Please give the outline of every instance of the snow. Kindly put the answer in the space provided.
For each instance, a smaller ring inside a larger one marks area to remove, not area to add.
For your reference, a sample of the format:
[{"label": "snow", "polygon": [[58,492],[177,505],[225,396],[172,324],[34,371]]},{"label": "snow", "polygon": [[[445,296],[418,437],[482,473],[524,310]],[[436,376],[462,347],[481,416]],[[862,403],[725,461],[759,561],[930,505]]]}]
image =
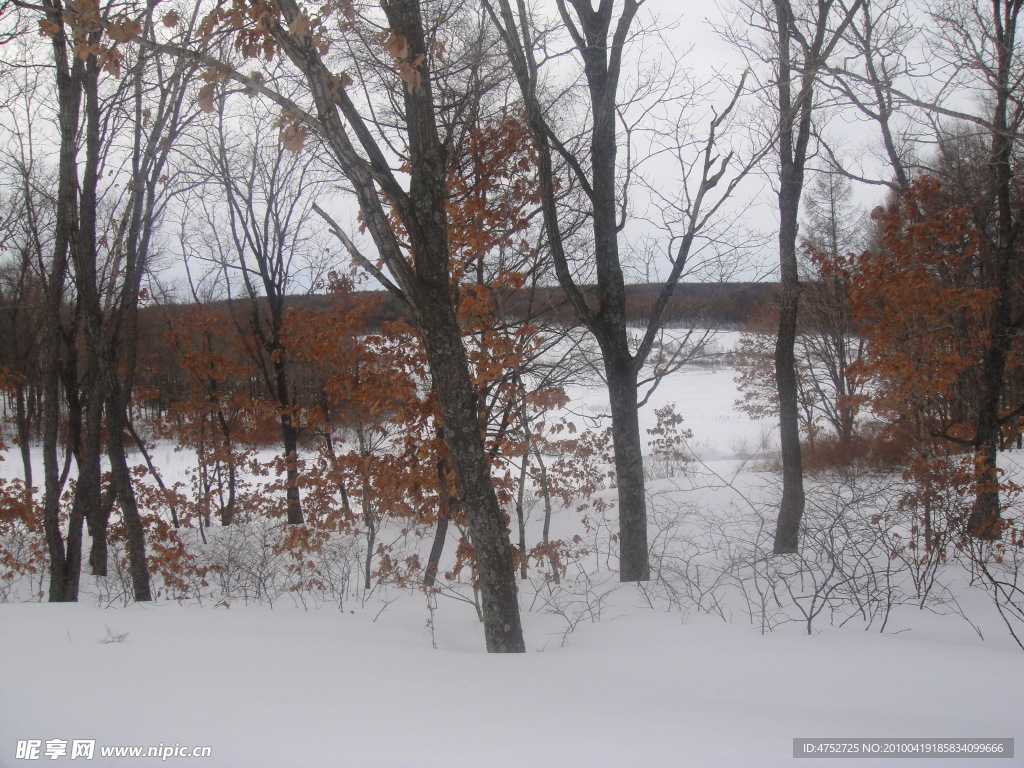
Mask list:
[{"label": "snow", "polygon": [[[4,605],[0,657],[4,659],[0,733],[4,765],[12,765],[17,739],[94,739],[104,745],[196,744],[212,747],[211,766],[457,766],[790,765],[795,737],[1016,737],[1020,743],[1024,705],[1020,653],[999,642],[980,643],[935,633],[891,635],[860,632],[829,632],[810,637],[791,630],[760,636],[747,627],[708,620],[686,622],[676,614],[646,610],[579,627],[565,646],[546,647],[543,616],[525,614],[531,652],[523,656],[494,656],[480,652],[477,629],[468,616],[446,618],[438,650],[434,650],[415,610],[375,624],[371,612],[249,608],[214,609],[162,604],[101,611],[88,605]],[[123,643],[101,643],[109,629],[127,635]]]},{"label": "snow", "polygon": [[[318,766],[541,766],[792,766],[794,738],[988,737],[1017,739],[1013,759],[951,759],[943,765],[1024,765],[1024,656],[1008,635],[983,590],[968,589],[958,571],[943,582],[957,593],[956,611],[931,612],[907,605],[896,607],[885,627],[817,619],[809,636],[803,623],[783,621],[766,633],[734,602],[724,618],[671,604],[657,589],[618,584],[604,554],[590,553],[571,568],[561,598],[538,580],[524,583],[520,595],[528,653],[514,656],[487,655],[472,605],[440,594],[431,612],[423,593],[384,588],[365,598],[305,610],[296,600],[225,607],[158,601],[149,605],[100,607],[92,600],[62,606],[29,602],[0,604],[0,766],[30,765],[16,753],[19,740],[96,740],[92,766],[131,765],[141,758],[100,756],[100,746],[210,746],[211,757],[154,761],[223,767]],[[695,510],[729,521],[775,490],[773,476],[744,469],[738,459],[761,443],[763,426],[732,410],[736,394],[731,369],[689,368],[661,387],[646,410],[645,427],[653,424],[653,409],[673,399],[695,435],[690,444],[703,462],[686,478],[651,483],[661,534]],[[579,392],[573,407],[602,410],[599,390]],[[554,520],[559,536],[580,528],[567,510]],[[906,765],[906,760],[846,759],[840,765]],[[834,765],[832,758],[796,760],[799,766]],[[67,755],[52,761],[46,763],[78,764]]]}]

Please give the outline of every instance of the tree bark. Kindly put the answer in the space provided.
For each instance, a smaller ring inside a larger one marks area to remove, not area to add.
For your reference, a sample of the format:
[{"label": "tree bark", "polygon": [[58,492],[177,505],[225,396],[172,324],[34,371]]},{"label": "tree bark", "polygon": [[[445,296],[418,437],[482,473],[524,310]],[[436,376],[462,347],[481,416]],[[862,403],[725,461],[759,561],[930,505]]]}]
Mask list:
[{"label": "tree bark", "polygon": [[612,419],[612,428],[619,507],[620,582],[645,581],[650,580],[649,551],[647,533],[646,494],[637,396],[637,373],[629,363],[605,353],[605,365]]},{"label": "tree bark", "polygon": [[465,511],[479,575],[485,639],[488,652],[525,652],[519,611],[514,566],[505,516],[501,510],[491,480],[483,436],[477,416],[477,396],[472,382],[455,312],[447,296],[423,295],[414,308],[422,335],[442,416],[446,442],[462,504]]},{"label": "tree bark", "polygon": [[799,425],[798,387],[794,351],[796,331],[796,322],[799,306],[799,285],[788,284],[784,279],[782,289],[782,304],[780,314],[780,322],[775,353],[775,368],[780,410],[780,434],[781,440],[783,492],[777,521],[773,550],[775,554],[794,553],[798,551],[800,526],[805,507]]}]

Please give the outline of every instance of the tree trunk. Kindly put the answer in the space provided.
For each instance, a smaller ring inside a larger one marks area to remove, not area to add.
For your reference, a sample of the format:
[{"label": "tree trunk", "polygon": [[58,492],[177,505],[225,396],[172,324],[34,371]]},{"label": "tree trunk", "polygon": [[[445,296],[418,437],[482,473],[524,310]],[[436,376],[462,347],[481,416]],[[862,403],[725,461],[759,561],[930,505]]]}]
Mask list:
[{"label": "tree trunk", "polygon": [[[152,596],[146,555],[144,526],[139,512],[128,466],[123,438],[127,418],[119,393],[119,387],[108,381],[107,418],[107,452],[110,463],[111,482],[120,506],[126,530],[127,553],[135,600],[139,602],[152,601]],[[116,375],[114,371],[108,369],[107,376]]]},{"label": "tree trunk", "polygon": [[[300,68],[308,82],[317,117],[306,123],[321,135],[354,190],[365,222],[380,255],[398,286],[382,280],[407,300],[423,342],[441,414],[448,450],[478,567],[486,645],[489,652],[524,652],[524,646],[508,530],[492,484],[478,412],[478,404],[455,310],[447,227],[447,148],[439,136],[430,69],[435,58],[429,46],[418,0],[392,0],[381,4],[393,34],[404,43],[399,57],[416,77],[402,91],[404,127],[408,143],[408,189],[394,176],[382,143],[347,94],[308,37],[295,35],[284,25],[273,25],[272,34],[287,56]],[[279,5],[289,25],[300,17],[300,9],[293,0],[282,0]],[[397,239],[390,216],[398,216],[407,236],[407,245]],[[390,212],[385,212],[381,197],[389,198]],[[351,141],[353,134],[361,147],[358,151]]]},{"label": "tree trunk", "polygon": [[619,514],[620,582],[645,581],[650,580],[649,550],[648,545],[645,482],[637,398],[637,375],[629,363],[615,360],[613,355],[605,352],[605,365],[612,418],[612,432],[614,448]]},{"label": "tree trunk", "polygon": [[550,547],[550,525],[552,514],[551,494],[547,476],[546,467],[540,452],[534,449],[540,473],[540,481],[544,506],[544,520],[542,530],[542,543],[548,554],[549,562],[552,569],[552,580],[555,585],[560,584],[561,576],[561,568],[557,552]]},{"label": "tree trunk", "polygon": [[108,547],[107,536],[110,508],[102,502],[101,462],[102,452],[102,438],[101,434],[102,408],[100,394],[94,386],[88,397],[92,401],[85,409],[83,441],[78,454],[78,477],[73,504],[84,517],[92,541],[89,557],[91,573],[97,576],[106,576],[108,571]]},{"label": "tree trunk", "polygon": [[529,455],[531,448],[529,434],[527,430],[524,442],[522,461],[516,499],[516,514],[518,530],[520,557],[520,580],[526,580],[528,576],[528,568],[524,503],[525,489],[528,475],[527,471],[528,467]]},{"label": "tree trunk", "polygon": [[450,518],[447,503],[445,503],[438,516],[435,533],[424,574],[423,584],[426,588],[435,586],[441,556],[445,545]]},{"label": "tree trunk", "polygon": [[443,296],[422,295],[415,309],[440,406],[446,442],[462,505],[465,511],[479,575],[486,647],[489,652],[525,652],[519,611],[514,567],[506,520],[500,508],[491,480],[482,431],[477,416],[477,396],[471,380],[460,329],[451,303]]},{"label": "tree trunk", "polygon": [[25,385],[24,381],[18,381],[16,388],[16,414],[19,448],[22,460],[26,499],[30,503],[32,499],[33,476],[31,452],[31,420],[26,406]]},{"label": "tree trunk", "polygon": [[[441,451],[437,464],[436,472],[437,476],[439,493],[439,510],[434,539],[428,557],[427,565],[424,574],[424,586],[433,587],[436,581],[440,560],[446,541],[449,524],[454,506],[458,503],[458,499],[451,497],[449,493],[450,481],[450,466],[447,456]],[[442,426],[438,431],[439,437],[444,438],[444,430]]]},{"label": "tree trunk", "polygon": [[[808,146],[810,139],[816,69],[822,63],[821,44],[828,14],[828,4],[818,4],[819,16],[815,21],[815,41],[812,49],[802,48],[802,58],[791,51],[794,39],[806,46],[806,41],[794,35],[796,21],[789,0],[774,0],[778,54],[779,138],[779,246],[782,299],[775,355],[776,380],[780,403],[780,434],[782,457],[783,489],[773,548],[775,554],[796,553],[799,546],[799,531],[805,507],[799,428],[799,394],[795,360],[795,349],[800,291],[797,257],[798,218]],[[793,93],[795,75],[798,89]]]},{"label": "tree trunk", "polygon": [[773,550],[775,554],[794,553],[798,551],[800,526],[805,507],[799,427],[798,389],[794,354],[796,323],[799,305],[799,285],[794,286],[784,281],[780,323],[775,354],[775,367],[780,410],[780,433],[781,441],[783,493],[778,517]]},{"label": "tree trunk", "polygon": [[237,471],[235,465],[234,451],[233,447],[230,443],[226,443],[229,453],[229,457],[227,461],[228,477],[228,498],[227,503],[220,509],[220,521],[222,526],[230,526],[234,521],[234,517],[237,494]]},{"label": "tree trunk", "polygon": [[303,524],[304,520],[300,498],[298,463],[298,433],[293,424],[291,415],[282,416],[282,442],[285,453],[287,520],[289,525]]},{"label": "tree trunk", "polygon": [[[782,148],[781,159],[779,200],[780,222],[779,238],[781,297],[779,328],[775,352],[775,367],[780,413],[780,431],[783,489],[773,548],[775,555],[798,552],[800,527],[805,508],[799,426],[799,390],[795,358],[795,347],[801,287],[799,281],[797,257],[798,219],[803,180],[803,157],[806,150],[806,139],[794,143],[793,126],[792,122],[783,127],[780,143]],[[788,80],[787,88],[784,102],[788,102]]]}]

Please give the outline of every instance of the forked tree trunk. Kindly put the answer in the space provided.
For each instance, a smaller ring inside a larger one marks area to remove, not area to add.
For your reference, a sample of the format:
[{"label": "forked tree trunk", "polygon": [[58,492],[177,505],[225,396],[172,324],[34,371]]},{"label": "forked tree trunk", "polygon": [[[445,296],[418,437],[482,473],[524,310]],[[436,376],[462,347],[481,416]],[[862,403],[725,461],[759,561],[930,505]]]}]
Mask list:
[{"label": "forked tree trunk", "polygon": [[[144,527],[138,507],[126,458],[124,439],[127,419],[118,383],[108,380],[107,417],[107,453],[110,464],[111,482],[121,509],[126,531],[126,543],[129,566],[133,587],[134,599],[139,602],[152,601],[152,596],[146,555]],[[106,372],[108,376],[115,376],[116,372],[109,368]]]},{"label": "forked tree trunk", "polygon": [[[52,39],[58,100],[58,120],[60,140],[53,254],[46,282],[46,309],[43,332],[42,361],[44,384],[42,421],[44,460],[44,527],[49,557],[49,601],[54,602],[77,601],[81,562],[82,516],[73,510],[67,528],[67,544],[66,549],[60,518],[60,506],[62,487],[58,457],[60,414],[60,386],[65,348],[61,332],[61,314],[64,307],[63,296],[68,273],[69,253],[77,219],[77,157],[84,62],[76,56],[69,56],[67,39],[61,30]],[[44,1],[48,21],[60,27],[63,21],[62,9],[49,0]]]}]

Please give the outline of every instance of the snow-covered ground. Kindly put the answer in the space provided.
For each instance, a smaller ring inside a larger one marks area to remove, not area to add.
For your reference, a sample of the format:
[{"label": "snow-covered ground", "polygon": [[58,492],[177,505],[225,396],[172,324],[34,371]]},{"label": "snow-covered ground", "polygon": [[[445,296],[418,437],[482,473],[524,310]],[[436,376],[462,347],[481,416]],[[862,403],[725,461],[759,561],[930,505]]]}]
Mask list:
[{"label": "snow-covered ground", "polygon": [[[98,745],[164,745],[211,746],[212,757],[190,762],[215,766],[655,766],[791,766],[794,737],[1015,737],[1019,750],[1024,736],[1023,656],[996,635],[984,643],[956,626],[933,621],[901,634],[831,630],[808,637],[795,628],[760,636],[748,626],[640,608],[579,626],[563,647],[550,616],[524,614],[529,654],[514,657],[483,654],[479,628],[470,612],[441,605],[436,650],[431,647],[422,600],[391,605],[374,623],[374,611],[183,607],[171,604],[103,610],[87,605],[4,604],[0,650],[3,674],[0,765],[14,766],[17,740],[95,739]],[[128,765],[145,759],[103,759],[96,753],[95,765]],[[109,634],[129,633],[121,643],[103,643]],[[997,760],[992,765],[1021,765],[1020,751],[1014,760]],[[831,760],[806,760],[798,764],[829,765]]]},{"label": "snow-covered ground", "polygon": [[[706,593],[722,600],[720,612],[675,591],[687,585],[619,586],[599,546],[572,564],[562,587],[524,581],[520,595],[528,654],[515,656],[487,655],[473,605],[444,592],[431,603],[417,590],[380,589],[369,597],[306,610],[287,598],[268,604],[182,605],[167,601],[124,607],[98,607],[92,599],[76,604],[9,603],[0,605],[0,766],[30,765],[40,761],[98,766],[167,763],[247,768],[340,766],[551,767],[832,765],[835,758],[793,758],[795,738],[1014,738],[1016,757],[943,759],[940,765],[1024,765],[1024,660],[982,589],[968,589],[959,565],[944,573],[938,612],[899,604],[882,620],[824,613],[813,621],[812,632],[790,612],[751,609],[733,582]],[[653,424],[653,409],[674,400],[694,435],[690,445],[703,462],[686,477],[652,482],[652,537],[666,573],[680,573],[726,553],[676,546],[675,536],[721,544],[747,521],[778,492],[773,476],[741,468],[741,459],[764,442],[764,425],[735,412],[732,370],[691,367],[661,386],[646,409],[645,427]],[[103,747],[161,747],[161,754],[209,746],[208,758],[102,756]],[[582,530],[576,512],[564,511],[554,521],[558,536]],[[601,392],[593,389],[577,393],[572,408],[601,410]],[[905,760],[852,758],[840,765],[906,765]],[[71,756],[75,741],[96,742],[92,759]],[[13,456],[2,469],[17,472]],[[910,763],[931,766],[935,757]]]}]

